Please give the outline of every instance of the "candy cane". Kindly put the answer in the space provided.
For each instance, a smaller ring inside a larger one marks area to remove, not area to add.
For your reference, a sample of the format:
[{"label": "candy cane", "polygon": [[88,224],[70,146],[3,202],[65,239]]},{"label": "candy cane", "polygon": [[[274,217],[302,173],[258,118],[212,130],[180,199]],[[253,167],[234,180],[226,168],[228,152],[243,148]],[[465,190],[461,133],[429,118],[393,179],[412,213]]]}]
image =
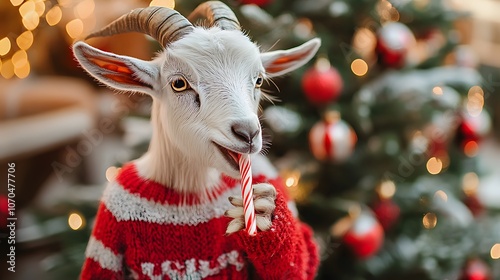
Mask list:
[{"label": "candy cane", "polygon": [[250,155],[246,154],[238,154],[241,178],[242,195],[243,201],[245,222],[246,230],[248,234],[252,236],[256,235],[257,230],[256,223],[256,219],[254,206],[253,199],[253,190],[252,183],[251,166]]}]

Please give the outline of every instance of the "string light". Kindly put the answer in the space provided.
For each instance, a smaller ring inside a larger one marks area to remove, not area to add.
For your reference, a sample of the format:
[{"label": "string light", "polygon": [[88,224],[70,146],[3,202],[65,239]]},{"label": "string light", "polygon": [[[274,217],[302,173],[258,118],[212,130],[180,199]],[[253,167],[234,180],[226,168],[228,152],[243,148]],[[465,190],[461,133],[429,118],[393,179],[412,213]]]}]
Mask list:
[{"label": "string light", "polygon": [[27,50],[32,46],[34,37],[32,32],[28,30],[28,31],[23,32],[22,34],[17,37],[16,42],[18,46],[21,50]]},{"label": "string light", "polygon": [[1,70],[1,73],[0,73],[4,78],[9,79],[13,77],[14,75],[14,66],[11,60],[12,59],[10,59],[3,61],[3,62]]},{"label": "string light", "polygon": [[423,223],[424,228],[429,229],[434,229],[437,224],[437,217],[435,213],[430,213],[432,212],[425,214],[422,220],[422,225]]},{"label": "string light", "polygon": [[49,26],[53,26],[59,23],[62,18],[62,12],[61,8],[57,5],[55,6],[54,6],[49,10],[45,16],[45,18]]},{"label": "string light", "polygon": [[24,0],[10,0],[10,1],[13,6],[18,6],[22,4]]},{"label": "string light", "polygon": [[442,190],[439,190],[435,192],[434,197],[437,198],[441,199],[442,201],[447,202],[448,198],[447,194]]},{"label": "string light", "polygon": [[19,11],[20,15],[24,18],[25,17],[31,12],[35,12],[35,2],[31,1],[27,1],[19,7]]},{"label": "string light", "polygon": [[80,2],[74,9],[74,11],[75,15],[81,19],[83,19],[87,18],[93,14],[95,8],[95,4],[93,0],[87,0]]},{"label": "string light", "polygon": [[434,87],[432,91],[433,91],[434,94],[439,95],[443,95],[443,91],[441,87],[437,86],[435,87]]},{"label": "string light", "polygon": [[68,223],[69,227],[73,230],[78,230],[82,228],[85,224],[85,219],[79,214],[75,212],[71,212],[68,218]]},{"label": "string light", "polygon": [[469,89],[467,99],[466,107],[467,111],[470,115],[475,117],[479,115],[481,112],[484,106],[484,92],[482,88],[478,86],[474,86]]},{"label": "string light", "polygon": [[285,184],[288,188],[295,187],[298,185],[300,178],[300,171],[296,171],[293,171],[286,175]]},{"label": "string light", "polygon": [[439,174],[442,171],[443,165],[442,161],[439,158],[435,157],[431,157],[427,162],[426,167],[428,172],[433,175]]},{"label": "string light", "polygon": [[477,192],[477,190],[479,186],[479,178],[477,174],[473,172],[469,172],[464,175],[462,179],[462,189],[467,196],[474,196]]},{"label": "string light", "polygon": [[22,22],[24,26],[27,30],[33,30],[37,28],[39,24],[39,17],[37,13],[34,10],[29,12],[22,18]]},{"label": "string light", "polygon": [[152,0],[149,6],[157,6],[166,7],[172,9],[174,9],[175,5],[175,1],[173,0]]},{"label": "string light", "polygon": [[17,77],[22,79],[27,77],[29,74],[31,70],[31,67],[28,61],[26,59],[26,63],[19,67],[15,67],[14,69],[14,73]]},{"label": "string light", "polygon": [[381,182],[376,188],[376,191],[380,198],[383,199],[391,199],[394,195],[396,191],[396,186],[393,181],[389,180]]},{"label": "string light", "polygon": [[362,59],[355,59],[351,64],[351,69],[354,74],[358,76],[364,76],[368,71],[368,64]]},{"label": "string light", "polygon": [[500,243],[497,243],[493,245],[490,251],[491,258],[495,260],[496,260],[500,259]]},{"label": "string light", "polygon": [[9,38],[7,37],[5,37],[0,40],[0,56],[3,56],[10,52],[11,47],[11,43]]},{"label": "string light", "polygon": [[34,10],[40,18],[44,13],[45,11],[45,5],[44,0],[34,0],[34,4],[35,4]]},{"label": "string light", "polygon": [[468,141],[464,146],[464,154],[469,157],[474,157],[478,154],[479,148],[479,146],[477,142],[472,140],[470,141]]},{"label": "string light", "polygon": [[114,166],[111,166],[106,170],[105,175],[107,180],[111,182],[112,181],[115,179],[121,169]]},{"label": "string light", "polygon": [[66,24],[66,30],[69,36],[74,39],[80,36],[83,32],[83,23],[81,19],[76,19],[72,20]]}]

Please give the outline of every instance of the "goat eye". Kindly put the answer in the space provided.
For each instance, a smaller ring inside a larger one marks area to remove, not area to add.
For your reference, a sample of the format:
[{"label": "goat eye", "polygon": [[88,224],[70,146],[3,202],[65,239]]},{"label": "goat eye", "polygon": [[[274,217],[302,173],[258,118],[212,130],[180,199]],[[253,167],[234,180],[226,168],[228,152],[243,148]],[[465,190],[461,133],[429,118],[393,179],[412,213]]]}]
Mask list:
[{"label": "goat eye", "polygon": [[259,76],[256,81],[255,86],[256,88],[260,88],[262,85],[264,80],[262,76]]},{"label": "goat eye", "polygon": [[189,89],[190,87],[186,80],[182,77],[181,77],[177,79],[173,81],[172,80],[171,86],[174,91],[179,92]]}]

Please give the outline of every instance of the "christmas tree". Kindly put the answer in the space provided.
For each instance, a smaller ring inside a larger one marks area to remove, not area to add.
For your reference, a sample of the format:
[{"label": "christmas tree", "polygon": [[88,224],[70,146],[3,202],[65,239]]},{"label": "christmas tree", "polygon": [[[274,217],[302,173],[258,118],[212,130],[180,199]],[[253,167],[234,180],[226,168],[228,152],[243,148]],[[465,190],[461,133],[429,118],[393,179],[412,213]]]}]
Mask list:
[{"label": "christmas tree", "polygon": [[[453,1],[429,0],[290,0],[224,0],[235,12],[247,34],[265,50],[292,48],[316,36],[322,39],[322,45],[316,60],[286,77],[268,81],[266,87],[275,102],[262,102],[262,117],[265,136],[270,144],[264,151],[277,167],[298,207],[301,219],[314,229],[322,260],[317,279],[500,279],[500,217],[497,210],[486,205],[478,198],[478,187],[485,172],[477,163],[482,140],[490,129],[491,120],[484,102],[491,88],[476,69],[478,64],[461,27],[468,22],[468,14],[457,8]],[[48,214],[31,209],[40,236],[57,236],[61,250],[43,262],[43,267],[51,273],[51,279],[75,279],[79,273],[97,204],[96,200],[73,199],[59,205]],[[60,7],[65,11],[71,9],[84,21],[70,20],[66,26],[70,41],[89,31],[84,15],[94,1],[32,1],[51,3],[37,15],[46,19],[48,26],[25,26],[27,36],[36,42],[32,34],[58,24]],[[24,78],[32,71],[45,71],[16,62],[20,56],[3,61],[2,76]],[[176,1],[136,1],[133,6],[159,5],[173,7],[186,15],[203,1],[199,0]],[[75,66],[66,47],[62,53],[68,57],[53,70],[56,74],[84,76]],[[147,148],[148,138],[129,145],[130,153],[116,162],[117,166],[142,154]],[[110,166],[105,176],[112,178],[118,169]],[[22,6],[23,1],[11,1],[13,6]],[[18,44],[22,55],[29,48]],[[21,244],[31,239],[20,234]],[[133,102],[149,104],[142,97]],[[151,42],[151,54],[159,47]],[[96,13],[106,13],[96,5]],[[142,116],[147,123],[148,115]]]}]

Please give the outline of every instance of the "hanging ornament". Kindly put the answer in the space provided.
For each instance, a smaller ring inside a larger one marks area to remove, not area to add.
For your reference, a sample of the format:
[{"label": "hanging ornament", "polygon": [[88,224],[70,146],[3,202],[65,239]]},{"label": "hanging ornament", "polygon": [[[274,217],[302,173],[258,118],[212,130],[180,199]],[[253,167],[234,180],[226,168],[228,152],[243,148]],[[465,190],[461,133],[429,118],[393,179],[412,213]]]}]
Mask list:
[{"label": "hanging ornament", "polygon": [[482,139],[490,132],[491,128],[491,120],[489,114],[485,110],[481,110],[480,112],[472,114],[467,112],[462,115],[462,119],[458,127],[455,139],[462,149],[467,156],[473,156],[477,154],[479,146],[478,146]]},{"label": "hanging ornament", "polygon": [[490,269],[486,263],[480,259],[470,259],[465,265],[463,269],[462,275],[460,276],[459,280],[491,280],[491,274]]},{"label": "hanging ornament", "polygon": [[400,68],[405,65],[406,60],[409,49],[415,44],[416,40],[411,30],[404,24],[397,22],[390,22],[379,29],[377,35],[377,43],[376,50],[380,63],[388,67]]},{"label": "hanging ornament", "polygon": [[377,219],[370,214],[365,212],[366,213],[360,213],[358,217],[353,222],[351,228],[347,231],[343,237],[343,241],[354,254],[360,259],[367,259],[376,254],[382,246],[384,238],[384,231],[381,225],[377,220]]},{"label": "hanging ornament", "polygon": [[243,4],[253,4],[262,7],[267,5],[271,3],[273,1],[271,0],[240,0],[240,3]]},{"label": "hanging ornament", "polygon": [[380,183],[376,188],[377,198],[371,207],[376,217],[382,226],[385,231],[389,230],[396,223],[399,218],[400,214],[400,208],[392,199],[396,191],[396,187],[393,181],[388,180]]},{"label": "hanging ornament", "polygon": [[485,211],[485,207],[481,201],[478,196],[478,192],[480,181],[479,176],[474,172],[469,172],[464,175],[462,179],[462,190],[465,196],[463,200],[464,204],[468,207],[472,214],[476,217],[480,215]]},{"label": "hanging ornament", "polygon": [[7,228],[8,209],[8,199],[6,196],[2,195],[0,195],[0,229],[2,229],[2,230]]},{"label": "hanging ornament", "polygon": [[302,79],[302,88],[308,101],[316,105],[322,105],[336,100],[339,96],[343,87],[343,81],[338,71],[330,65],[329,61],[325,58],[319,58],[316,62],[314,66],[306,71]]},{"label": "hanging ornament", "polygon": [[309,140],[310,148],[315,158],[319,160],[330,160],[336,162],[342,162],[348,159],[351,155],[354,149],[354,147],[357,141],[357,137],[354,131],[347,123],[340,119],[340,113],[334,111],[326,112],[324,119],[313,126],[309,133]]}]

